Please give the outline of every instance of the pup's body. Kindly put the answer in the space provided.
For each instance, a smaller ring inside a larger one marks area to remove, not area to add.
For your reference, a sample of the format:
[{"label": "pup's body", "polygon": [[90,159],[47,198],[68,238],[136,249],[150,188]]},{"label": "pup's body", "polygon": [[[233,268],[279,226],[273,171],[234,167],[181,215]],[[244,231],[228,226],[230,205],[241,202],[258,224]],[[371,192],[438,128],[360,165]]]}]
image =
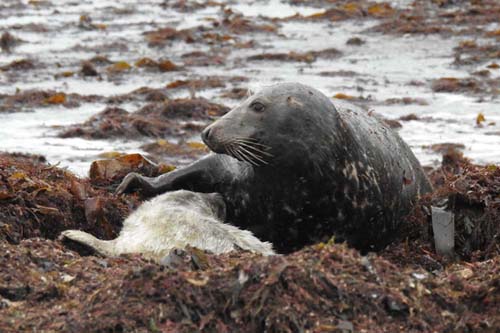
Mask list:
[{"label": "pup's body", "polygon": [[124,221],[122,229],[117,239],[111,240],[100,240],[85,232],[77,230],[68,230],[63,232],[62,236],[91,247],[104,256],[115,256],[128,253],[140,253],[147,257],[158,261],[166,255],[174,248],[184,248],[188,245],[217,254],[229,252],[239,248],[266,255],[274,254],[271,243],[260,241],[250,232],[222,222],[225,216],[225,205],[220,194],[208,194],[181,190],[160,195],[144,203]]}]

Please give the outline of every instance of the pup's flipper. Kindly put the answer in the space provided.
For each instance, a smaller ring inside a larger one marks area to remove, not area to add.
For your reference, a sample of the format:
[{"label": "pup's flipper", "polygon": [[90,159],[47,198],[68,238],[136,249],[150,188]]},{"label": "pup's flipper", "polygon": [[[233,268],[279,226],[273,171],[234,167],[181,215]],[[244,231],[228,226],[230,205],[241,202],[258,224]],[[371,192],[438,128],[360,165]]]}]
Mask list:
[{"label": "pup's flipper", "polygon": [[88,246],[92,248],[99,253],[105,256],[116,256],[120,254],[116,252],[114,240],[109,240],[109,241],[97,239],[97,238],[90,234],[79,230],[67,230],[62,232],[60,238],[66,238],[74,241]]}]

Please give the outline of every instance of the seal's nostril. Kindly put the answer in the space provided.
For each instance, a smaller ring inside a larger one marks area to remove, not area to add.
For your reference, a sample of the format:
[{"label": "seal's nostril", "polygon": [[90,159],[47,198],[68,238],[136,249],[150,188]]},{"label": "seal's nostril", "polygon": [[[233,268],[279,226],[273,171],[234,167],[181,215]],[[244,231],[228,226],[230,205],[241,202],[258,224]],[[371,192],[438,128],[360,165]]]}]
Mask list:
[{"label": "seal's nostril", "polygon": [[205,143],[208,140],[210,135],[211,129],[209,126],[208,128],[207,128],[202,132],[201,137],[202,135],[202,139]]}]

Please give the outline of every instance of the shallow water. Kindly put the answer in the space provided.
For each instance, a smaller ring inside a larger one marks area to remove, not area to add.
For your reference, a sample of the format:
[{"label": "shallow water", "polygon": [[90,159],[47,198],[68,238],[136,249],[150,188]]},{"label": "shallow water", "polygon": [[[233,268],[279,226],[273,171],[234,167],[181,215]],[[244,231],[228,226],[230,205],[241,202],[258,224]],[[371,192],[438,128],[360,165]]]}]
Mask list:
[{"label": "shallow water", "polygon": [[[461,94],[433,93],[428,83],[420,86],[409,85],[410,81],[428,82],[441,77],[467,77],[471,71],[485,69],[484,65],[468,69],[453,67],[453,49],[462,38],[435,35],[419,36],[390,36],[366,31],[379,22],[374,20],[331,22],[308,22],[292,21],[280,23],[279,34],[254,33],[240,36],[242,41],[254,39],[258,46],[248,49],[232,49],[224,66],[192,67],[180,72],[150,72],[134,70],[120,77],[104,77],[100,80],[77,77],[54,78],[54,74],[66,71],[78,71],[81,62],[95,56],[97,48],[104,47],[102,54],[115,61],[126,61],[132,64],[141,57],[167,58],[176,63],[182,63],[181,54],[197,50],[208,50],[209,46],[198,43],[175,42],[161,48],[147,46],[143,33],[166,26],[182,29],[211,24],[209,19],[221,15],[220,7],[205,7],[188,13],[160,7],[161,1],[126,1],[92,0],[80,1],[62,0],[30,5],[25,1],[8,0],[1,3],[7,7],[0,10],[0,31],[8,31],[26,42],[14,48],[10,54],[0,53],[0,67],[20,58],[34,59],[38,66],[15,77],[8,73],[0,73],[0,93],[12,94],[18,89],[51,89],[69,93],[110,95],[123,94],[144,86],[157,88],[175,80],[203,76],[245,76],[249,78],[248,86],[255,87],[278,81],[298,81],[315,87],[329,96],[341,93],[374,99],[371,108],[390,120],[413,113],[419,116],[432,116],[430,123],[420,120],[404,122],[399,131],[424,165],[436,164],[441,157],[423,146],[442,142],[464,143],[466,156],[479,163],[498,163],[500,159],[500,135],[489,135],[500,130],[500,101],[486,97],[480,102],[478,97]],[[138,152],[141,141],[65,139],[57,138],[58,126],[80,123],[105,108],[105,104],[89,103],[73,109],[60,106],[37,108],[28,113],[0,113],[0,150],[43,154],[52,163],[58,163],[81,175],[86,174],[90,162],[100,153],[109,151]],[[308,15],[320,12],[319,8],[294,6],[273,0],[250,5],[246,2],[228,1],[226,7],[253,17],[263,16],[280,18],[298,14]],[[246,56],[268,52],[317,51],[336,47],[343,55],[333,59],[320,58],[310,64],[297,62],[247,61]],[[237,105],[238,101],[219,98],[221,92],[230,89],[230,85],[226,88],[197,91],[196,95],[231,106]],[[429,105],[388,105],[380,102],[393,97],[411,97],[425,100]],[[93,23],[106,24],[106,30],[85,30],[78,27],[80,15],[89,14]],[[353,77],[337,76],[331,77],[319,76],[320,71],[353,71],[359,74]],[[347,39],[358,36],[366,42],[361,46],[346,45]],[[476,127],[476,116],[482,112],[490,126]],[[42,24],[48,32],[35,32],[28,24]],[[137,102],[121,105],[130,112],[137,109]],[[172,92],[172,97],[189,95],[187,91]],[[406,6],[409,1],[393,1],[393,5]],[[491,78],[500,79],[498,68]]]}]

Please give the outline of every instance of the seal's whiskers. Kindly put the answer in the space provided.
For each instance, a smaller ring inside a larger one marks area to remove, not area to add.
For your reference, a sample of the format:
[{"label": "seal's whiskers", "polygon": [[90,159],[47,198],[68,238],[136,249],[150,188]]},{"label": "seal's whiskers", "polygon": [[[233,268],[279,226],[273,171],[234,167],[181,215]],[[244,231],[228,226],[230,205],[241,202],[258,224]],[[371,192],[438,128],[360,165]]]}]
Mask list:
[{"label": "seal's whiskers", "polygon": [[237,145],[231,144],[232,152],[234,157],[241,161],[244,161],[256,166],[258,165],[258,164],[241,151],[239,146]]},{"label": "seal's whiskers", "polygon": [[266,159],[266,157],[272,157],[273,155],[267,151],[265,151],[270,149],[270,147],[263,144],[257,142],[253,139],[241,138],[235,138],[233,139],[225,140],[221,142],[224,150],[227,154],[241,161],[247,162],[255,166],[264,165],[270,163]]},{"label": "seal's whiskers", "polygon": [[238,137],[234,140],[242,141],[243,142],[257,146],[259,146],[265,149],[270,149],[271,147],[267,145],[263,144],[256,139],[252,138],[248,138]]},{"label": "seal's whiskers", "polygon": [[265,155],[270,157],[274,156],[272,154],[256,146],[252,143],[249,143],[242,140],[237,140],[239,139],[235,140],[238,144],[252,150],[260,155]]},{"label": "seal's whiskers", "polygon": [[244,147],[245,146],[240,145],[239,147],[238,145],[239,150],[244,154],[246,154],[249,158],[257,161],[263,164],[269,164],[263,158],[253,153]]}]

